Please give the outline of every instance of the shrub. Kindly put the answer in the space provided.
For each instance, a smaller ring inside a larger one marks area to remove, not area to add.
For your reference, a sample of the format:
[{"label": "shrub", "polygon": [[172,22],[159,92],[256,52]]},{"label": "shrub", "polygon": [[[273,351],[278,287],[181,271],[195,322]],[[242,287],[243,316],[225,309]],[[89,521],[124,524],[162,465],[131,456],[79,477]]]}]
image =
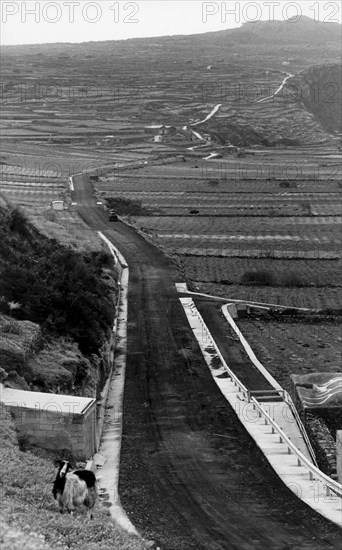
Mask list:
[{"label": "shrub", "polygon": [[275,284],[276,282],[274,274],[270,271],[264,270],[257,270],[255,271],[248,271],[243,274],[241,280],[241,284],[250,284],[266,286],[270,286]]}]

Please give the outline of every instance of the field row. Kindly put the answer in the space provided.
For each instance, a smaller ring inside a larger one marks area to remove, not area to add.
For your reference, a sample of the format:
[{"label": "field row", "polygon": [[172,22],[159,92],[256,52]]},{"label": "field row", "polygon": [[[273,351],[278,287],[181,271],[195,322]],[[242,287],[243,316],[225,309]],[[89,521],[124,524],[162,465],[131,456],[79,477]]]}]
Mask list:
[{"label": "field row", "polygon": [[2,179],[0,179],[0,186],[4,189],[17,189],[18,191],[25,190],[25,189],[34,191],[48,189],[53,189],[60,188],[65,189],[64,183],[60,180],[54,182],[46,181],[37,183],[29,182],[5,181]]},{"label": "field row", "polygon": [[325,234],[321,232],[306,234],[297,234],[293,231],[281,234],[277,234],[269,232],[264,234],[253,235],[245,234],[226,235],[204,234],[193,235],[175,233],[171,234],[167,233],[159,233],[157,237],[168,240],[172,239],[178,242],[184,243],[188,241],[203,242],[219,242],[224,244],[237,243],[241,242],[246,243],[253,243],[257,242],[259,245],[265,243],[265,245],[278,243],[284,246],[290,245],[295,245],[296,243],[323,244],[342,244],[342,235],[337,238],[337,234],[332,232]]},{"label": "field row", "polygon": [[[159,205],[143,203],[144,207],[149,209],[150,213],[154,216],[158,216],[162,217],[169,216],[183,217],[186,216],[211,217],[221,217],[225,218],[230,217],[258,217],[262,216],[269,217],[287,217],[291,216],[301,217],[308,214],[309,207],[302,205],[267,205],[263,207],[250,205],[243,206],[233,205],[229,206],[222,204],[223,205],[202,206],[194,202],[192,205],[184,206]],[[329,215],[333,215],[336,208],[332,207],[324,211],[329,211]]]},{"label": "field row", "polygon": [[164,250],[171,254],[191,255],[200,256],[236,257],[267,258],[296,258],[315,259],[319,258],[328,259],[337,259],[342,257],[342,253],[341,248],[332,243],[307,243],[301,242],[289,244],[285,243],[266,243],[242,241],[233,243],[216,243],[205,241],[200,241],[196,244],[190,241],[179,241],[172,239],[166,240],[162,239],[156,241],[156,244],[162,246]]},{"label": "field row", "polygon": [[150,230],[161,235],[169,233],[176,234],[182,233],[189,235],[217,235],[221,236],[241,233],[246,235],[271,234],[300,235],[316,236],[320,237],[322,233],[330,238],[334,237],[338,238],[340,234],[341,217],[329,217],[322,227],[311,229],[312,218],[308,217],[251,217],[247,219],[232,218],[226,217],[222,218],[218,217],[164,216],[163,217],[153,216],[134,216],[134,221],[138,227],[148,228]]},{"label": "field row", "polygon": [[291,190],[298,193],[298,189],[303,190],[303,193],[338,193],[339,189],[338,181],[332,182],[325,180],[318,182],[311,178],[307,181],[303,182],[296,179],[286,188],[287,184],[280,181],[264,181],[261,179],[255,179],[250,174],[250,180],[246,182],[246,177],[238,176],[229,178],[220,177],[220,174],[214,173],[191,179],[167,178],[161,175],[153,179],[147,176],[140,178],[135,170],[130,177],[115,176],[101,182],[97,186],[99,190],[113,191],[117,193],[125,191],[130,192],[160,192],[172,190],[174,192],[203,192],[208,193],[221,191],[223,193],[276,193],[285,187],[287,193],[292,195]]},{"label": "field row", "polygon": [[325,246],[312,248],[307,250],[297,249],[287,249],[275,247],[256,248],[252,248],[244,246],[238,246],[234,248],[207,246],[180,246],[173,243],[168,247],[162,241],[154,243],[160,246],[168,253],[175,255],[193,256],[202,257],[204,256],[231,258],[259,258],[290,259],[304,259],[308,260],[323,259],[327,260],[338,259],[342,258],[342,252],[339,250],[330,250]]},{"label": "field row", "polygon": [[42,188],[38,189],[25,189],[9,188],[5,187],[0,184],[0,191],[4,192],[7,196],[16,198],[20,201],[20,198],[25,198],[29,197],[34,198],[36,197],[37,199],[47,197],[61,196],[63,193],[63,188],[51,189]]},{"label": "field row", "polygon": [[[208,203],[221,203],[224,199],[230,203],[233,202],[242,203],[252,201],[254,203],[285,202],[283,201],[293,202],[307,200],[321,202],[342,201],[342,194],[335,192],[323,192],[319,193],[311,192],[296,192],[290,193],[286,191],[282,191],[271,193],[255,193],[252,191],[244,193],[226,193],[222,191],[199,192],[195,191],[161,191],[157,192],[147,191],[128,191],[124,191],[124,196],[133,200],[139,200],[151,202],[168,201],[172,204],[180,201],[184,202],[205,201]],[[114,197],[123,196],[122,192],[103,185],[96,186],[102,191],[109,193]]]},{"label": "field row", "polygon": [[23,176],[28,176],[36,178],[60,178],[61,176],[60,172],[45,169],[43,168],[33,169],[35,168],[30,168],[24,165],[12,166],[14,165],[1,165],[0,170],[0,178],[4,177]]},{"label": "field row", "polygon": [[256,286],[228,285],[209,283],[199,283],[195,286],[197,286],[200,292],[207,293],[211,295],[220,296],[227,299],[236,299],[295,307],[315,309],[342,308],[342,296],[339,288],[296,288],[272,287],[268,286],[262,287]]},{"label": "field row", "polygon": [[[254,259],[227,258],[223,257],[191,257],[179,256],[180,263],[189,278],[195,281],[231,284],[235,284],[243,282],[248,274],[257,273],[261,274],[260,279],[265,274],[264,279],[267,280],[267,274],[269,274],[269,281],[271,285],[285,285],[298,282],[298,286],[342,286],[342,281],[341,277],[342,269],[342,261],[338,260],[324,261],[320,260],[312,261],[298,260]],[[249,276],[249,280],[253,280],[253,276]]]}]

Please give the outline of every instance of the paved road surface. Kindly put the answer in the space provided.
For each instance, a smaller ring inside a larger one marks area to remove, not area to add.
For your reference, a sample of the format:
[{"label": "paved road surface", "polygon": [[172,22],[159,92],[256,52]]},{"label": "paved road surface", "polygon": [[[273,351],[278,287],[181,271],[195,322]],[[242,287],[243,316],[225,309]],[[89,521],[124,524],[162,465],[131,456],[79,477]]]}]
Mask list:
[{"label": "paved road surface", "polygon": [[94,230],[101,230],[121,251],[129,264],[130,278],[128,313],[128,349],[124,409],[124,421],[120,478],[120,492],[122,504],[136,527],[147,537],[154,540],[165,550],[317,550],[341,548],[342,532],[338,527],[323,519],[293,496],[273,472],[217,388],[201,356],[174,288],[174,282],[185,280],[171,262],[130,228],[119,222],[109,223],[107,216],[92,194],[92,186],[86,176],[75,176],[73,198],[81,215]]}]

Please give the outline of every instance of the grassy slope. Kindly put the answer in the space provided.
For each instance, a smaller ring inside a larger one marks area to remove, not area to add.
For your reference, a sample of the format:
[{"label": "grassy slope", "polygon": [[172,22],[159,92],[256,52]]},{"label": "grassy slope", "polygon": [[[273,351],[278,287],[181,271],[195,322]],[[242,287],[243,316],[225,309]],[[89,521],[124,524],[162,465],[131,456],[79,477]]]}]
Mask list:
[{"label": "grassy slope", "polygon": [[116,526],[108,515],[108,511],[102,506],[99,498],[94,511],[94,520],[87,523],[82,512],[77,512],[73,515],[59,515],[57,505],[52,496],[52,485],[55,474],[52,458],[39,457],[31,452],[23,452],[19,449],[14,428],[8,414],[0,403],[1,422],[0,427],[0,446],[1,480],[2,497],[0,503],[2,516],[4,523],[0,540],[2,550],[43,550],[51,548],[71,548],[75,550],[112,550],[116,548],[123,550],[141,550],[147,547],[135,537],[129,536]]}]

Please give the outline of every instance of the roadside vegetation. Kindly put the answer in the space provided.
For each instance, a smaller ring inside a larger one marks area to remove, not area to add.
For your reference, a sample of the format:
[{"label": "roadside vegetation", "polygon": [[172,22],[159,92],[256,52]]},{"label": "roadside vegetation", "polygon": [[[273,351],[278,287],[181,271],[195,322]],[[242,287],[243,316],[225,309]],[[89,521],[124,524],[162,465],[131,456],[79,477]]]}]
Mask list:
[{"label": "roadside vegetation", "polygon": [[[41,234],[28,220],[22,210],[12,207],[6,208],[0,207],[0,315],[2,315],[0,340],[5,344],[6,359],[5,372],[15,371],[31,386],[23,389],[69,393],[94,394],[94,388],[103,381],[106,368],[103,351],[111,332],[115,310],[116,286],[110,255],[102,251],[81,253]],[[13,353],[19,342],[25,345],[25,353]],[[34,333],[34,339],[29,335]]]},{"label": "roadside vegetation", "polygon": [[19,449],[15,430],[10,417],[0,402],[0,441],[1,481],[2,497],[0,503],[2,522],[1,536],[0,541],[2,550],[48,550],[57,548],[79,550],[112,550],[116,548],[123,550],[142,550],[148,546],[139,539],[126,533],[114,523],[107,510],[101,503],[100,497],[94,509],[94,519],[90,521],[85,521],[85,515],[80,511],[72,515],[68,514],[60,515],[57,505],[52,496],[52,487],[56,471],[52,456],[38,456],[30,451],[24,452]]}]

